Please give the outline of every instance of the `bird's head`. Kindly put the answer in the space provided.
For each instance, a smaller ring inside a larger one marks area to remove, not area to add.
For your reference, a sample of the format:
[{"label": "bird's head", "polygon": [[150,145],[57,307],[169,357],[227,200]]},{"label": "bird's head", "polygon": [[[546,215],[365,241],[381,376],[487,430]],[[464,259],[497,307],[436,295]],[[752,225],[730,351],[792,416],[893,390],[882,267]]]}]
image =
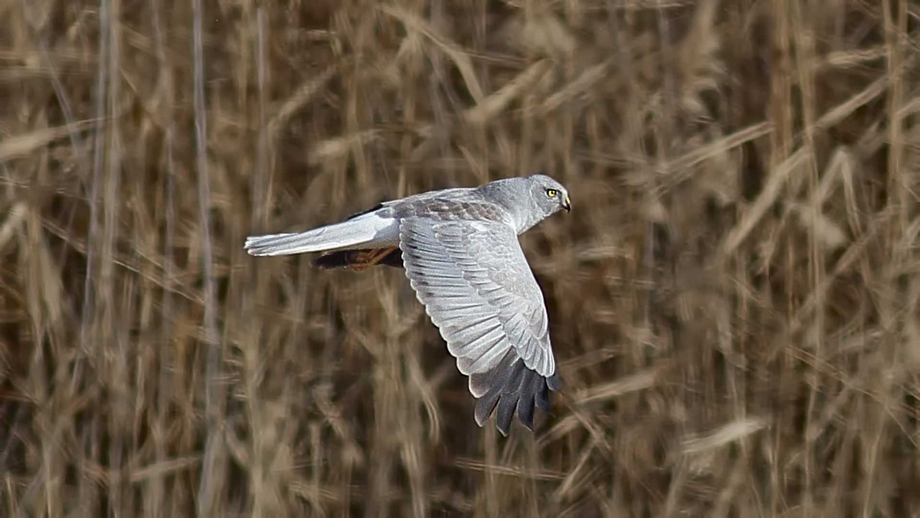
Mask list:
[{"label": "bird's head", "polygon": [[535,204],[543,214],[545,218],[563,209],[568,212],[571,211],[571,202],[567,189],[556,180],[544,174],[535,174],[528,177],[530,183],[531,195]]}]

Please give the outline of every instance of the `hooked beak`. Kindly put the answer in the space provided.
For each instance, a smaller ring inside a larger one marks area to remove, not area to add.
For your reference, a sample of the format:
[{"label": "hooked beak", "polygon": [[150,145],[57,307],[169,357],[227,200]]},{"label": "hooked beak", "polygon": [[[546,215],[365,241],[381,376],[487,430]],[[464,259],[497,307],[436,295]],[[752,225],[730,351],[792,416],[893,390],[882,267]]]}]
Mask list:
[{"label": "hooked beak", "polygon": [[569,197],[568,194],[564,194],[563,200],[562,202],[562,206],[567,212],[571,212],[571,202]]}]

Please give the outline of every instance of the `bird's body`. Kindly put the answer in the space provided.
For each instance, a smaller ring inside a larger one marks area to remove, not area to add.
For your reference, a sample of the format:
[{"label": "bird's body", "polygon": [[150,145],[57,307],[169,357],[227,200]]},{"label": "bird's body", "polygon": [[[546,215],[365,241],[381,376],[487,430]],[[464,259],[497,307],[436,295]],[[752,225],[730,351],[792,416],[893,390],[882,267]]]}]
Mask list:
[{"label": "bird's body", "polygon": [[506,436],[516,409],[522,423],[533,429],[533,405],[549,411],[548,389],[558,390],[558,380],[548,332],[548,320],[542,294],[524,256],[516,237],[560,209],[571,210],[567,190],[549,176],[537,175],[494,181],[475,188],[455,188],[423,193],[387,202],[337,223],[304,232],[248,237],[244,246],[251,255],[269,256],[324,252],[313,264],[323,268],[342,267],[360,270],[379,264],[405,268],[409,282],[445,341],[461,372],[470,377],[469,389],[477,399],[476,420],[480,426],[498,408],[497,427]]}]

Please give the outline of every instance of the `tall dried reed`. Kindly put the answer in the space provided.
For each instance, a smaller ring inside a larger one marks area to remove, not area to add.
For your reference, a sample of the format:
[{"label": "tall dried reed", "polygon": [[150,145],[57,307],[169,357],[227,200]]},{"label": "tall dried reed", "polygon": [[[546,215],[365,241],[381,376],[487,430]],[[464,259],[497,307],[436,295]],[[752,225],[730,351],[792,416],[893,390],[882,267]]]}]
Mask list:
[{"label": "tall dried reed", "polygon": [[[920,350],[917,188],[920,168],[920,7],[906,0],[656,0],[488,1],[0,0],[0,514],[10,516],[669,516],[920,516]],[[575,211],[546,221],[522,239],[545,294],[564,391],[533,434],[517,425],[508,439],[475,424],[466,384],[399,270],[317,272],[306,257],[253,259],[241,249],[245,235],[326,224],[394,196],[545,170],[568,185]]]}]

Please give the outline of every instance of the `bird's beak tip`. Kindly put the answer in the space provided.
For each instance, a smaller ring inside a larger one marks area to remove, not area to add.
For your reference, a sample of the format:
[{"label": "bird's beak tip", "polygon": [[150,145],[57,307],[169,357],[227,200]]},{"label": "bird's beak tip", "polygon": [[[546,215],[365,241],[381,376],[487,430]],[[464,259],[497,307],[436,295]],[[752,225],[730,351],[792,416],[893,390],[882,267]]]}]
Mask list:
[{"label": "bird's beak tip", "polygon": [[563,207],[567,212],[571,212],[572,209],[570,200],[568,196],[565,196],[564,200],[563,201]]}]

